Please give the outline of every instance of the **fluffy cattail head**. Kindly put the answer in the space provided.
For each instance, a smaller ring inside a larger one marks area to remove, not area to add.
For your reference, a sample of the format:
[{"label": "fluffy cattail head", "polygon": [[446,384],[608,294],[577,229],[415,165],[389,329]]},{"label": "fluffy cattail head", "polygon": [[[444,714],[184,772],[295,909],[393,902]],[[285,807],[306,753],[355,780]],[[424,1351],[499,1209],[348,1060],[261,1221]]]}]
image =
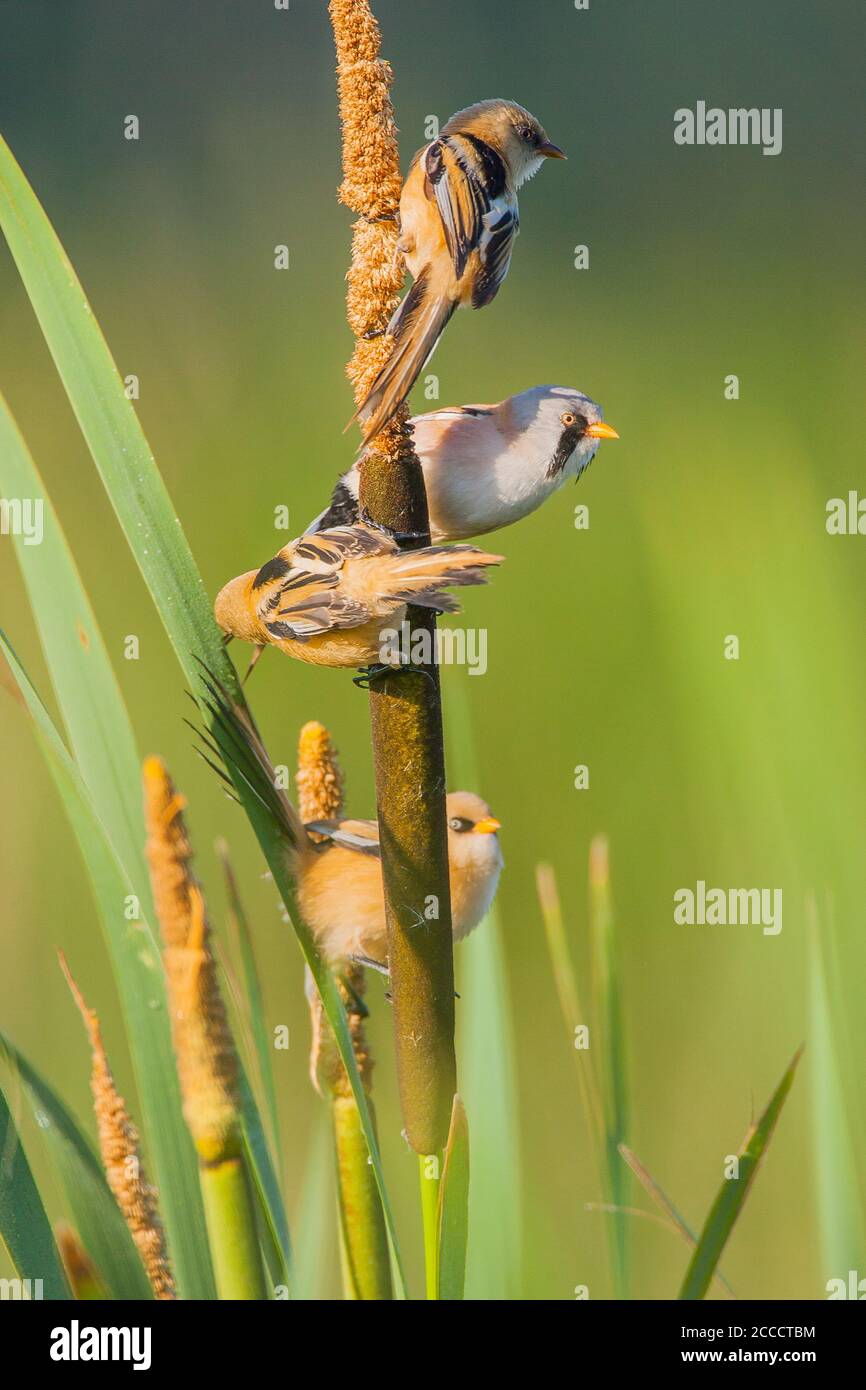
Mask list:
[{"label": "fluffy cattail head", "polygon": [[192,852],[183,817],[184,800],[177,792],[162,761],[152,756],[145,761],[143,772],[148,860],[156,910],[161,929],[174,1045],[183,1102],[184,1115],[201,1159],[208,1163],[237,1153],[240,1142],[237,1059],[210,946],[210,935],[203,894],[191,871]]},{"label": "fluffy cattail head", "polygon": [[[397,229],[394,220],[376,220],[396,214],[402,189],[396,122],[390,96],[393,74],[389,63],[380,57],[380,30],[366,0],[331,0],[329,7],[336,44],[338,85],[343,151],[343,180],[338,194],[342,203],[362,216],[353,229],[352,262],[347,277],[347,319],[357,341],[347,371],[358,404],[364,401],[393,348],[392,336],[364,336],[385,329],[399,301],[404,275],[402,258],[397,251]],[[403,405],[375,442],[376,451],[387,457],[413,457],[407,407]]]},{"label": "fluffy cattail head", "polygon": [[299,812],[303,821],[338,819],[343,808],[343,779],[336,753],[326,728],[318,721],[310,721],[301,728],[298,747],[297,789]]},{"label": "fluffy cattail head", "polygon": [[87,1031],[91,1048],[91,1087],[98,1130],[99,1146],[108,1184],[130,1231],[157,1299],[171,1300],[176,1296],[173,1278],[168,1261],[156,1190],[149,1184],[141,1161],[139,1136],[115,1083],[102,1040],[98,1016],[86,1003],[72,976],[65,958],[61,952],[60,964]]}]

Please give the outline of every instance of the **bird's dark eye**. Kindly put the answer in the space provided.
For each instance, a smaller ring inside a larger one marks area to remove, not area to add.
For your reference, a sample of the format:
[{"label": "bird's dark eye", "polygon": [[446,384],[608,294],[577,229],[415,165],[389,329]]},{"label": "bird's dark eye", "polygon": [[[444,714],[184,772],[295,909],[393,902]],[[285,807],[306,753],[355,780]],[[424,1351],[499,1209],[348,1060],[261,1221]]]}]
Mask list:
[{"label": "bird's dark eye", "polygon": [[587,423],[585,417],[574,412],[565,412],[560,417],[562,425],[568,429],[578,427],[581,431],[586,429]]},{"label": "bird's dark eye", "polygon": [[449,828],[458,833],[464,833],[472,829],[472,822],[466,818],[458,817],[453,817],[448,820]]},{"label": "bird's dark eye", "polygon": [[519,138],[528,142],[534,142],[536,138],[536,133],[532,126],[525,124],[521,124],[516,127],[516,132]]}]

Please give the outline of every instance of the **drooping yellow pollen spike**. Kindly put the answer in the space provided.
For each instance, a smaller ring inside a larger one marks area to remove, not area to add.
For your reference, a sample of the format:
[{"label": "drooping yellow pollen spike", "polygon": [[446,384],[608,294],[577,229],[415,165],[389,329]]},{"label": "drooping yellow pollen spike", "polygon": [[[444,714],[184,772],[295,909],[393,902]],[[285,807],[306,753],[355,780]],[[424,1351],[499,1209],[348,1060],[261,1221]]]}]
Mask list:
[{"label": "drooping yellow pollen spike", "polygon": [[220,1300],[265,1300],[270,1296],[257,1230],[254,1183],[244,1139],[236,1053],[220,988],[203,893],[191,869],[192,849],[183,818],[184,803],[160,758],[150,757],[143,764],[146,846],[155,906],[161,930],[169,1011],[184,1117],[198,1155],[202,1197],[217,1290]]},{"label": "drooping yellow pollen spike", "polygon": [[169,1301],[176,1297],[174,1281],[168,1260],[163,1229],[159,1213],[157,1191],[148,1181],[140,1156],[140,1138],[114,1080],[103,1043],[98,1016],[86,1003],[71,973],[62,951],[59,955],[60,965],[87,1030],[91,1048],[91,1087],[98,1130],[99,1146],[108,1184],[133,1238],[156,1298]]},{"label": "drooping yellow pollen spike", "polygon": [[216,963],[210,948],[210,933],[203,894],[191,870],[192,851],[183,816],[186,800],[177,792],[161,759],[152,756],[144,762],[143,777],[147,836],[146,849],[157,915],[161,929],[173,1038],[185,1118],[201,1159],[206,1162],[237,1152],[240,1136],[237,1058],[218,982]]}]

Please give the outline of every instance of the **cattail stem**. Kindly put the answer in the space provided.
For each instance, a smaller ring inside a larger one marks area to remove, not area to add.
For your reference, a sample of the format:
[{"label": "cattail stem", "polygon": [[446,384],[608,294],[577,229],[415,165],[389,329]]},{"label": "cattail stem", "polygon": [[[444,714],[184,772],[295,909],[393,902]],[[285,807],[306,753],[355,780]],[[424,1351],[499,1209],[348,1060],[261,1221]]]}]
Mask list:
[{"label": "cattail stem", "polygon": [[253,1198],[245,1165],[241,1155],[236,1155],[208,1163],[200,1162],[200,1178],[209,1240],[219,1299],[233,1301],[265,1300],[269,1298],[256,1231]]},{"label": "cattail stem", "polygon": [[[334,1140],[340,1227],[341,1262],[345,1298],[356,1301],[393,1299],[390,1260],[384,1214],[359,1109],[312,976],[307,977],[313,1037],[310,1063],[311,1077],[316,1090],[329,1096]],[[343,813],[343,781],[336,752],[325,727],[313,720],[304,726],[299,737],[297,779],[299,812],[303,821],[338,819]],[[370,1093],[373,1063],[365,1034],[363,1018],[364,972],[358,965],[343,961],[340,968],[340,988],[348,1016],[353,1049],[374,1125],[375,1114]]]},{"label": "cattail stem", "polygon": [[[406,1137],[418,1154],[431,1154],[445,1147],[456,1084],[453,963],[445,804],[444,746],[438,668],[433,664],[420,674],[405,671],[377,679],[369,695],[388,939],[397,1073]],[[344,172],[340,200],[362,217],[354,229],[346,315],[357,341],[348,369],[359,402],[393,347],[390,337],[366,338],[365,334],[385,327],[396,304],[403,277],[393,223],[372,220],[396,207],[401,185],[396,128],[389,92],[393,74],[380,56],[380,32],[366,0],[331,0],[329,7],[336,41]],[[417,545],[430,540],[426,493],[403,407],[374,443],[361,468],[360,500],[363,511],[376,523],[398,534],[413,534]],[[408,609],[411,627],[434,633],[435,617]]]},{"label": "cattail stem", "polygon": [[439,1300],[439,1197],[441,1181],[441,1155],[419,1155],[419,1173],[424,1244],[426,1296],[428,1300]]},{"label": "cattail stem", "polygon": [[350,1300],[376,1301],[391,1300],[393,1295],[388,1244],[380,1200],[357,1105],[351,1095],[332,1097],[332,1113],[337,1171],[340,1192],[341,1252],[345,1295]]}]

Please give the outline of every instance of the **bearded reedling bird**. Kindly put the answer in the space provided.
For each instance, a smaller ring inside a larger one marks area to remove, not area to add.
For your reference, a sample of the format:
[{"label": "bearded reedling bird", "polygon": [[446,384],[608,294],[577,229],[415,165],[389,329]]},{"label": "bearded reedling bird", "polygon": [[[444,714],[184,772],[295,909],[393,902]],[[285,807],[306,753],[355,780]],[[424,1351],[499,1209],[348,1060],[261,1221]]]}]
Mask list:
[{"label": "bearded reedling bird", "polygon": [[[437,410],[412,418],[415,450],[422,466],[428,502],[431,538],[435,542],[461,540],[509,525],[535,510],[570,478],[577,480],[590,464],[602,440],[619,438],[617,431],[604,422],[601,407],[574,388],[539,385],[494,405],[473,405]],[[359,493],[361,458],[337,481],[329,507],[308,527],[308,535],[326,527],[355,523],[360,517]]]},{"label": "bearded reedling bird", "polygon": [[[297,847],[293,872],[297,882],[299,907],[324,954],[331,960],[350,958],[381,968],[387,957],[387,941],[378,827],[376,820],[313,821],[294,836]],[[453,937],[458,942],[474,929],[485,915],[495,895],[504,862],[496,833],[501,827],[484,801],[472,792],[450,792],[446,798]],[[328,837],[324,844],[314,844],[307,831]]]},{"label": "bearded reedling bird", "polygon": [[242,574],[223,587],[215,601],[215,619],[226,635],[254,643],[260,650],[269,644],[308,663],[343,668],[361,667],[381,661],[382,630],[400,626],[408,603],[447,612],[460,611],[458,602],[445,588],[483,584],[487,567],[500,563],[502,558],[467,545],[400,550],[396,542],[382,532],[362,524],[332,528],[291,542],[259,569]]},{"label": "bearded reedling bird", "polygon": [[519,224],[517,191],[550,158],[565,159],[563,151],[551,141],[537,119],[521,105],[501,98],[479,102],[453,115],[438,137],[414,155],[402,192],[399,210],[400,237],[397,244],[415,281],[385,329],[394,339],[392,352],[355,416],[362,425],[364,447],[384,428],[410,391],[456,307],[482,308],[493,300],[508,271]]},{"label": "bearded reedling bird", "polygon": [[[376,820],[313,820],[305,824],[277,780],[273,768],[248,709],[234,700],[208,668],[202,666],[206,693],[198,700],[207,726],[195,730],[205,746],[204,758],[234,794],[233,787],[242,782],[280,826],[288,857],[287,868],[295,881],[301,914],[328,960],[354,958],[365,964],[386,969],[387,941],[378,827]],[[453,936],[459,941],[475,928],[485,915],[495,895],[504,863],[497,836],[500,825],[479,795],[458,790],[446,796],[447,829]]]}]

